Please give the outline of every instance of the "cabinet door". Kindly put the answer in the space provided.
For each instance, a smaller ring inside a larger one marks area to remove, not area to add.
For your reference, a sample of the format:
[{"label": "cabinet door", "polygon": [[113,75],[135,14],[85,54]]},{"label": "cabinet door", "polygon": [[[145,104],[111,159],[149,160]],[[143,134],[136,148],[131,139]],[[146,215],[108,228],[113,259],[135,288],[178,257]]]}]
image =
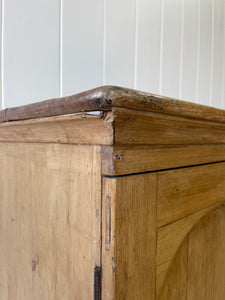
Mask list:
[{"label": "cabinet door", "polygon": [[153,300],[155,296],[155,290],[156,270],[155,266],[156,256],[156,198],[157,174],[143,174],[116,178],[104,178],[103,182],[102,245],[102,260],[103,276],[102,297],[103,300]]},{"label": "cabinet door", "polygon": [[199,221],[185,238],[178,250],[172,262],[163,286],[159,293],[158,298],[160,300],[213,300],[225,300],[225,261],[224,257],[225,251],[225,206],[222,205],[212,210],[199,220]]},{"label": "cabinet door", "polygon": [[225,299],[225,262],[224,258],[225,248],[225,163],[216,164],[171,170],[154,173],[139,174],[127,176],[110,178],[103,178],[102,219],[102,267],[103,271],[102,300],[192,300],[220,300]]},{"label": "cabinet door", "polygon": [[225,299],[225,261],[224,257],[225,249],[225,209],[224,205],[225,197],[225,163],[213,164],[166,171],[158,173],[157,202],[157,237],[156,288],[157,300],[220,300]]}]

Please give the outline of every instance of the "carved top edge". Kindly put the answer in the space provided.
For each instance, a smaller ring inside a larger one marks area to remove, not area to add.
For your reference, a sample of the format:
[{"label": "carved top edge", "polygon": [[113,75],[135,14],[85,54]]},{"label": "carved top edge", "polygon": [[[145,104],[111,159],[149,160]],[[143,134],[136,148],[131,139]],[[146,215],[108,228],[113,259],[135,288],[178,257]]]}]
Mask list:
[{"label": "carved top edge", "polygon": [[215,121],[220,122],[225,122],[225,110],[220,109],[167,97],[116,86],[103,86],[70,96],[48,100],[17,107],[7,108],[0,111],[0,122],[4,122],[38,118],[63,115],[80,112],[93,111],[108,111],[115,107],[127,108],[146,111],[157,112],[173,115],[182,116],[198,119]]}]

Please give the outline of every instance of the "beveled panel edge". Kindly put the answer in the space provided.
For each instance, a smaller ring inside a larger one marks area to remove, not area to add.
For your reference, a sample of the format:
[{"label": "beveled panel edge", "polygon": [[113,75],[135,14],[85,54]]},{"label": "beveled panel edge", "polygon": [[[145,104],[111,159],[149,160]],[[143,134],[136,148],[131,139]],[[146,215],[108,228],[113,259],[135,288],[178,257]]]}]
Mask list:
[{"label": "beveled panel edge", "polygon": [[100,114],[95,115],[87,113],[79,113],[67,115],[25,120],[21,121],[8,122],[0,123],[0,142],[14,142],[37,143],[52,143],[90,145],[113,145],[113,125],[110,111],[104,117]]},{"label": "beveled panel edge", "polygon": [[225,122],[225,110],[215,108],[172,98],[139,91],[137,90],[114,86],[104,86],[73,95],[61,98],[57,98],[35,103],[17,107],[7,108],[0,111],[0,122],[5,122],[19,120],[38,118],[69,114],[78,112],[91,111],[106,111],[110,110],[114,107],[129,108],[139,110],[156,112],[205,120],[211,120],[219,122]]}]

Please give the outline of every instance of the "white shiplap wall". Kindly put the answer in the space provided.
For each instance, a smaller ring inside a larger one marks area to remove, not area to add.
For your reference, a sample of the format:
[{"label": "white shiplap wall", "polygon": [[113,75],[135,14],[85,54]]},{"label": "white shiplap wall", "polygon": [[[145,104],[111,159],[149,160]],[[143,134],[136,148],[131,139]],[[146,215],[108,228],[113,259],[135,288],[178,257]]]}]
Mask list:
[{"label": "white shiplap wall", "polygon": [[72,94],[105,84],[124,86],[214,106],[225,108],[225,0],[37,0],[1,0],[1,92],[2,108],[11,107],[42,100]]}]

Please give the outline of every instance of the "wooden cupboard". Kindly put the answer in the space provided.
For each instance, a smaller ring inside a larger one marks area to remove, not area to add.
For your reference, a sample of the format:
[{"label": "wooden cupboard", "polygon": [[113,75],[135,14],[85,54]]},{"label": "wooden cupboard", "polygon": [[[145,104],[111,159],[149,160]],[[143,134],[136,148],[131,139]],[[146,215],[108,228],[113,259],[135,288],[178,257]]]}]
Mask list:
[{"label": "wooden cupboard", "polygon": [[225,300],[225,111],[178,100],[118,87],[105,86],[72,96],[4,110],[0,112],[0,266],[0,300],[134,300]]}]

